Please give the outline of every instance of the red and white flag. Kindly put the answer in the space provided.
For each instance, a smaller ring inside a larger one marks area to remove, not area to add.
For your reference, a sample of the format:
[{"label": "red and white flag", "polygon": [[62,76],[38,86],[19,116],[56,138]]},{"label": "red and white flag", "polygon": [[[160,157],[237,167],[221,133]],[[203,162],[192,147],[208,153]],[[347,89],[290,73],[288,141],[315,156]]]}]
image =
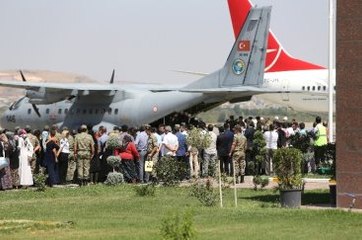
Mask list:
[{"label": "red and white flag", "polygon": [[250,41],[248,40],[241,40],[240,42],[239,40],[238,47],[238,51],[250,51]]}]

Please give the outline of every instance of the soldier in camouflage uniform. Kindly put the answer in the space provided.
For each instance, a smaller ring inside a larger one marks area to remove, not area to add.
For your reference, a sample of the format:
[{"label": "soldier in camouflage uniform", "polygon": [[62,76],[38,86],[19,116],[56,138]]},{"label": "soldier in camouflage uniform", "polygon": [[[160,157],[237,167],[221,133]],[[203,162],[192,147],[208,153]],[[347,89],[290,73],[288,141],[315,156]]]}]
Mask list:
[{"label": "soldier in camouflage uniform", "polygon": [[157,138],[154,133],[151,127],[150,126],[146,126],[145,130],[147,135],[148,135],[147,146],[147,155],[146,157],[147,161],[152,161],[154,166],[152,170],[152,175],[154,179],[156,177],[155,166],[157,162],[158,158],[158,143]]},{"label": "soldier in camouflage uniform", "polygon": [[89,177],[90,163],[92,158],[94,154],[94,142],[92,136],[87,133],[87,127],[86,125],[82,125],[80,129],[80,133],[75,136],[74,143],[74,155],[77,164],[78,178],[80,182],[80,185],[87,185],[89,181]]},{"label": "soldier in camouflage uniform", "polygon": [[59,146],[60,142],[60,141],[62,137],[61,132],[60,134],[58,125],[54,124],[55,125],[52,125],[51,129],[52,129],[56,131],[56,133],[55,137],[57,142],[56,142]]},{"label": "soldier in camouflage uniform", "polygon": [[75,181],[73,181],[74,175],[74,173],[76,169],[76,160],[74,157],[74,138],[71,133],[70,135],[69,133],[68,139],[69,145],[69,149],[68,164],[67,174],[66,179],[67,183],[71,183]]},{"label": "soldier in camouflage uniform", "polygon": [[[232,157],[234,169],[234,171],[236,179],[236,183],[244,182],[245,169],[246,165],[245,157],[245,153],[247,141],[246,137],[241,134],[242,130],[240,125],[235,125],[234,130],[234,137],[231,149],[229,156]],[[239,181],[239,177],[240,175],[240,179]]]},{"label": "soldier in camouflage uniform", "polygon": [[38,173],[39,171],[39,165],[37,165],[37,159],[36,152],[40,150],[41,146],[40,145],[39,139],[34,135],[32,133],[30,126],[26,126],[25,129],[26,133],[27,131],[27,136],[33,148],[33,152],[30,162],[31,171],[33,175]]}]

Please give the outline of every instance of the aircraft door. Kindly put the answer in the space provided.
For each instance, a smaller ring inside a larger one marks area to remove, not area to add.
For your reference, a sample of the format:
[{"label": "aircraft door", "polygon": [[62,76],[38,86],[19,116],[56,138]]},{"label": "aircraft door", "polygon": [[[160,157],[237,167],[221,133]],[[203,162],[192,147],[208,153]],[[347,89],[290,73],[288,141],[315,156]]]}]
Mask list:
[{"label": "aircraft door", "polygon": [[63,109],[61,109],[59,105],[55,103],[56,104],[49,105],[47,106],[50,106],[45,109],[48,120],[50,122],[53,124],[59,123],[60,121],[60,116],[62,113]]},{"label": "aircraft door", "polygon": [[281,97],[283,102],[288,102],[289,100],[289,92],[288,94],[289,88],[289,81],[287,79],[283,79],[282,82],[282,86],[283,92],[281,93]]}]

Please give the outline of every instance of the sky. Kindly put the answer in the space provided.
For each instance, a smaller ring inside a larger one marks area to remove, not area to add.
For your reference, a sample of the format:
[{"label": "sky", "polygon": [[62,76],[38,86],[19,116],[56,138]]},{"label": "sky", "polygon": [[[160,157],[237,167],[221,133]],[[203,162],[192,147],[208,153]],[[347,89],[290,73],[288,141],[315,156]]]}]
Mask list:
[{"label": "sky", "polygon": [[[231,24],[227,0],[101,0],[0,0],[0,71],[17,69],[62,71],[84,75],[101,82],[109,81],[112,69],[116,70],[115,82],[132,82],[177,84],[190,82],[199,78],[191,75],[178,73],[171,70],[184,70],[211,73],[222,67],[235,40]],[[328,65],[328,0],[251,0],[259,6],[272,5],[271,28],[285,49],[293,56],[324,66]]]}]

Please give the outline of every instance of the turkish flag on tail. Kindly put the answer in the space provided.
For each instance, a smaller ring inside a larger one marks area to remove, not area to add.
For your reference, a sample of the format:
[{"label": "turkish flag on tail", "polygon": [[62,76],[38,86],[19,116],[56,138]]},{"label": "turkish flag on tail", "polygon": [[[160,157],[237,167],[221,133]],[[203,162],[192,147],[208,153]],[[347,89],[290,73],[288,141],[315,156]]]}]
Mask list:
[{"label": "turkish flag on tail", "polygon": [[241,51],[250,51],[250,41],[248,40],[241,40],[243,41],[239,41],[238,46],[238,50]]}]

